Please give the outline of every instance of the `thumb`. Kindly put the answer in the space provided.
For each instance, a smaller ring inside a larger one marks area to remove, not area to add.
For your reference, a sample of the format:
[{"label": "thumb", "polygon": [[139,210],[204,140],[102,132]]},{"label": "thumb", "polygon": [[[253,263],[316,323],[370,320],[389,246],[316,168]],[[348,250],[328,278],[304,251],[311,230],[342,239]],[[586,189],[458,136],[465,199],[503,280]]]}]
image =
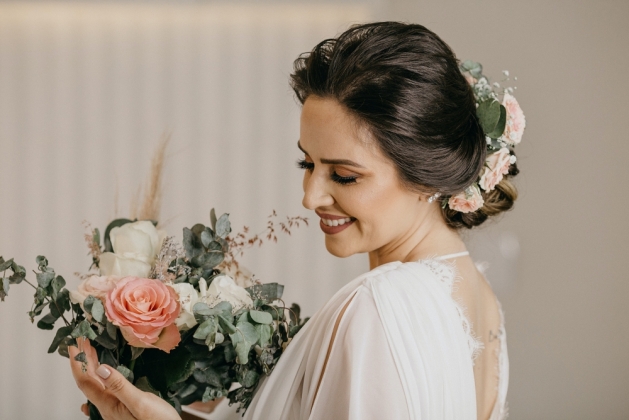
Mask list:
[{"label": "thumb", "polygon": [[137,409],[138,404],[142,402],[145,393],[137,388],[132,384],[119,372],[110,366],[102,364],[96,369],[96,374],[98,375],[106,389],[112,394],[117,397],[119,401],[127,407],[131,413],[134,413]]}]

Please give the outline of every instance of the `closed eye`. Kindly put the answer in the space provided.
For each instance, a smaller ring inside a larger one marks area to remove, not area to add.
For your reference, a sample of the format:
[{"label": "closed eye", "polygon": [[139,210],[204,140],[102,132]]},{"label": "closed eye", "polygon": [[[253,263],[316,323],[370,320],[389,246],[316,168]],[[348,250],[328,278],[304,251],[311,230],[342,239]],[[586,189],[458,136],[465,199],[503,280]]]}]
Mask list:
[{"label": "closed eye", "polygon": [[344,177],[339,175],[335,172],[333,172],[331,176],[331,179],[335,182],[342,185],[346,185],[356,183],[357,177],[355,176]]},{"label": "closed eye", "polygon": [[314,169],[314,164],[313,162],[309,162],[304,159],[299,159],[297,162],[297,164],[298,168],[306,170],[313,171]]}]

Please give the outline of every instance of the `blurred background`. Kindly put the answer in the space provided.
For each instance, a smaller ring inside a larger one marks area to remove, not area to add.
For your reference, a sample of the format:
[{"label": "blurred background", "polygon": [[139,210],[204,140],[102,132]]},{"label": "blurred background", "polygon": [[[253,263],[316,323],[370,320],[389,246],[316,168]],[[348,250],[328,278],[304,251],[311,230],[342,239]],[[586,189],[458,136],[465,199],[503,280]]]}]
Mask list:
[{"label": "blurred background", "polygon": [[[301,303],[304,314],[312,314],[342,285],[369,268],[365,255],[339,260],[327,254],[315,216],[301,207],[301,173],[295,167],[300,109],[287,83],[294,59],[325,38],[333,37],[355,23],[377,20],[398,20],[423,24],[441,36],[461,58],[482,62],[488,75],[499,81],[505,68],[518,77],[516,94],[529,123],[522,143],[516,150],[521,173],[516,180],[521,195],[512,213],[464,235],[474,258],[488,267],[487,274],[505,309],[511,365],[510,419],[629,419],[629,223],[625,214],[629,205],[629,78],[629,2],[605,0],[458,0],[286,1],[175,1],[28,1],[0,2],[0,254],[34,270],[36,255],[43,254],[73,288],[79,283],[73,272],[85,272],[91,263],[83,238],[83,219],[102,230],[112,218],[128,216],[131,202],[148,174],[151,156],[163,135],[171,134],[165,170],[162,221],[170,234],[180,236],[182,227],[209,220],[209,209],[230,213],[235,231],[248,224],[254,232],[263,231],[269,213],[276,209],[280,217],[300,215],[310,217],[312,225],[248,253],[243,261],[263,281],[279,280],[286,285],[286,301]],[[13,286],[7,301],[0,303],[0,419],[83,419],[78,407],[84,400],[72,381],[67,359],[45,353],[53,334],[39,330],[27,320],[33,293],[27,285]]]}]

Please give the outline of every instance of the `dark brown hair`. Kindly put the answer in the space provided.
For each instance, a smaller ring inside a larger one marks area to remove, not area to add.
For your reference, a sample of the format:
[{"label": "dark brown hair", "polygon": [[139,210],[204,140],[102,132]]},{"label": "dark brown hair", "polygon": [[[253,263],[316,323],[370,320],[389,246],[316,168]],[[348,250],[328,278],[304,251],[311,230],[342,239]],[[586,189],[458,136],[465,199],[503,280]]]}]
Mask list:
[{"label": "dark brown hair", "polygon": [[[402,181],[411,189],[431,194],[437,192],[447,197],[461,192],[477,180],[486,159],[486,145],[485,136],[477,118],[473,91],[459,70],[459,63],[449,46],[435,34],[421,25],[392,22],[380,22],[354,26],[336,38],[322,41],[311,52],[302,54],[294,63],[294,72],[291,76],[291,86],[302,105],[310,95],[334,98],[367,127],[383,151],[397,166]],[[445,207],[442,212],[446,221],[452,228],[471,227],[481,224],[489,216],[511,208],[518,193],[506,177],[495,189],[488,193],[483,192],[485,206],[474,213],[460,213]],[[517,174],[517,167],[511,165],[511,176]]]}]

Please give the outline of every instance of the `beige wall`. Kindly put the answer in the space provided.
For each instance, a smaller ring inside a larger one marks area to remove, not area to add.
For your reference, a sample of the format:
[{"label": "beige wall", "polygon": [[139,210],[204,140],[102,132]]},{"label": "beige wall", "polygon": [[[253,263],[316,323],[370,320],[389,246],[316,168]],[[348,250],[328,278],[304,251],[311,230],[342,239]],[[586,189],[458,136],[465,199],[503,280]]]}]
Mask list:
[{"label": "beige wall", "polygon": [[443,37],[460,57],[481,61],[489,73],[499,77],[499,70],[508,69],[519,78],[517,96],[526,114],[528,126],[522,145],[517,150],[521,174],[517,179],[521,194],[514,211],[490,229],[515,231],[520,241],[521,250],[515,285],[500,296],[505,310],[511,362],[510,403],[511,419],[629,419],[629,223],[626,213],[629,206],[629,43],[629,1],[538,1],[480,0],[464,1],[393,0],[380,10],[382,18],[406,20],[423,24]]}]

